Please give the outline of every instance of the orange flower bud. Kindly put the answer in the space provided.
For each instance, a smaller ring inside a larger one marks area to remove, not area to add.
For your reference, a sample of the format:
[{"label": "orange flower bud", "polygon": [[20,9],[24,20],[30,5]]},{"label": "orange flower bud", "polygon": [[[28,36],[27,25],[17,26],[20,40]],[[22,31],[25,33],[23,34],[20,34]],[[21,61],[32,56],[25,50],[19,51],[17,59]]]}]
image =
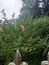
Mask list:
[{"label": "orange flower bud", "polygon": [[28,41],[31,41],[32,39],[31,35],[28,39]]},{"label": "orange flower bud", "polygon": [[24,31],[24,25],[20,25],[20,27],[22,31],[23,33]]}]

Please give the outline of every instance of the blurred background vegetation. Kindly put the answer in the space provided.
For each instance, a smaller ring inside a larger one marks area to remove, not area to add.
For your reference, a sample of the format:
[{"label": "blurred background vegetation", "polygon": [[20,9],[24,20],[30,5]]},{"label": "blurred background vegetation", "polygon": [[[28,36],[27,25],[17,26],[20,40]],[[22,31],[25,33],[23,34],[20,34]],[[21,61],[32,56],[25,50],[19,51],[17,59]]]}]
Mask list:
[{"label": "blurred background vegetation", "polygon": [[[22,57],[22,61],[24,61],[28,62],[29,65],[38,65],[36,64],[40,65],[42,60],[48,59],[47,58],[47,53],[49,50],[49,20],[48,7],[47,6],[49,6],[48,4],[48,0],[43,1],[42,0],[39,1],[41,2],[42,1],[44,3],[46,2],[44,1],[47,1],[46,6],[45,6],[40,9],[37,9],[40,10],[40,14],[37,10],[38,13],[38,15],[33,14],[33,12],[37,11],[35,10],[36,11],[31,11],[31,9],[27,10],[30,5],[30,9],[32,4],[33,7],[33,3],[32,2],[34,1],[34,6],[35,4],[35,3],[38,4],[36,2],[38,1],[33,0],[31,0],[29,3],[29,0],[25,1],[27,0],[23,0],[23,1],[25,4],[26,5],[22,7],[21,12],[21,13],[18,19],[14,19],[14,15],[13,14],[13,19],[11,20],[7,20],[5,15],[6,13],[5,14],[3,9],[2,12],[2,13],[4,16],[5,21],[4,22],[1,28],[0,29],[0,64],[2,65],[6,65],[10,62],[13,61],[16,50],[19,49],[21,53]],[[47,11],[44,9],[47,7]],[[46,11],[46,13],[44,12]],[[22,13],[23,11],[23,15]],[[29,14],[26,14],[27,13]]]}]

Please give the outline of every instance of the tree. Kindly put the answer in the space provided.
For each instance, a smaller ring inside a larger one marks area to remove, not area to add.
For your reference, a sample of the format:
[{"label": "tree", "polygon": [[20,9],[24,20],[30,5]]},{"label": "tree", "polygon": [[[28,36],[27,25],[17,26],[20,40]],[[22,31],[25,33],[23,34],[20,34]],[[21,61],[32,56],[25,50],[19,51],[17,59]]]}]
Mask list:
[{"label": "tree", "polygon": [[29,0],[25,1],[27,0],[22,0],[23,4],[23,6],[21,10],[21,17],[24,18],[25,18],[29,15],[33,16],[34,17],[39,17],[46,14],[49,10],[49,3],[48,5],[49,1],[47,0]]},{"label": "tree", "polygon": [[37,0],[22,0],[23,2],[23,6],[21,10],[21,13],[22,17],[27,17],[28,15],[32,15],[33,16],[34,15],[35,17],[35,11],[36,7],[35,3],[39,0],[35,1]]}]

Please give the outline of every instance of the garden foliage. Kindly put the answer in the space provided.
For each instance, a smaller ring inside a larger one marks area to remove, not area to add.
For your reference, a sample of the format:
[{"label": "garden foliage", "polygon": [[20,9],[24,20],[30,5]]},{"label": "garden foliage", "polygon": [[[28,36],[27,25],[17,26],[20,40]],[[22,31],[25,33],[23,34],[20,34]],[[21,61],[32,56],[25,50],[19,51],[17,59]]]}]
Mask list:
[{"label": "garden foliage", "polygon": [[33,63],[35,65],[38,63],[39,65],[40,63],[43,59],[46,59],[46,55],[49,49],[49,17],[47,16],[42,17],[40,18],[32,19],[32,17],[28,16],[28,18],[22,19],[17,19],[15,24],[14,25],[12,24],[3,24],[2,30],[1,28],[0,31],[0,61],[1,65],[2,65],[2,63],[5,65],[6,65],[14,59],[14,55],[17,49],[20,49],[20,51],[22,55],[22,60],[27,61],[29,64],[30,62],[30,65]]}]

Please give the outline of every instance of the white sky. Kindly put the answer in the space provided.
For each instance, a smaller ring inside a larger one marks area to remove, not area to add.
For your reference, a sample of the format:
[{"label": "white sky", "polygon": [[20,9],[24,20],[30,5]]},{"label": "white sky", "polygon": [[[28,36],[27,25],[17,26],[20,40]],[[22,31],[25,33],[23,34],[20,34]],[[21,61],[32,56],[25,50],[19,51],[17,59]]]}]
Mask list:
[{"label": "white sky", "polygon": [[[7,18],[10,19],[13,12],[15,12],[16,13],[15,18],[17,18],[20,13],[20,10],[22,6],[22,0],[0,0],[0,11],[3,10],[1,9],[5,9],[6,15],[7,13]],[[0,20],[2,17],[1,11],[0,14]]]}]

